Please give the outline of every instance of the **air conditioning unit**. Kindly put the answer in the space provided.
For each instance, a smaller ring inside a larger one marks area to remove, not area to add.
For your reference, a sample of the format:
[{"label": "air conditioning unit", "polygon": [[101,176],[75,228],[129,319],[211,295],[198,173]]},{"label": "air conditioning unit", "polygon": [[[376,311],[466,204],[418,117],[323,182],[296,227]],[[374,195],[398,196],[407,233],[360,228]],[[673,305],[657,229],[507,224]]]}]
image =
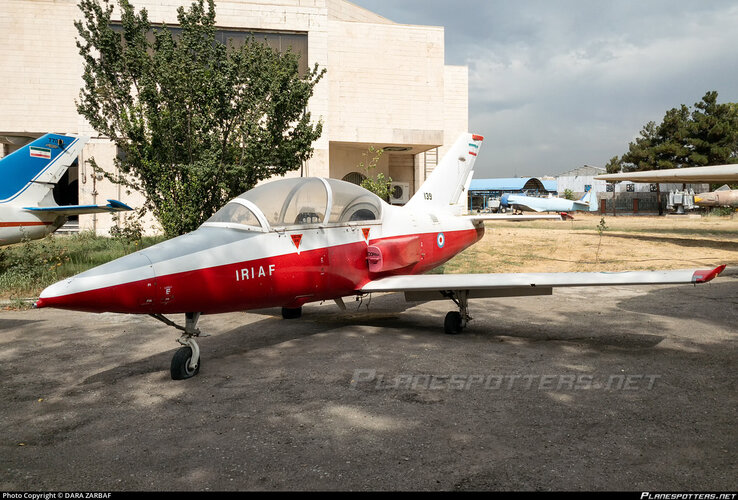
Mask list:
[{"label": "air conditioning unit", "polygon": [[403,182],[392,182],[390,188],[390,204],[404,204],[408,202],[410,198],[410,184]]}]

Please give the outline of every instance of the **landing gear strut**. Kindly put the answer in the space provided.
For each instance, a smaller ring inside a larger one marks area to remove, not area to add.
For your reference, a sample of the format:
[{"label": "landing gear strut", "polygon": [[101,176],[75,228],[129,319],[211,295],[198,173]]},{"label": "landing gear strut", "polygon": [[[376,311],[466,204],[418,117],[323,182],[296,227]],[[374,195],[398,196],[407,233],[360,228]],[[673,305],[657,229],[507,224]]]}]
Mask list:
[{"label": "landing gear strut", "polygon": [[444,296],[450,299],[459,307],[459,311],[451,311],[447,313],[444,322],[444,331],[448,334],[457,334],[461,332],[466,325],[472,318],[468,313],[468,291],[445,291],[447,292],[442,292]]},{"label": "landing gear strut", "polygon": [[201,366],[200,354],[200,350],[195,338],[200,336],[202,332],[196,327],[201,313],[196,312],[194,313],[185,313],[186,322],[184,327],[176,324],[160,314],[151,314],[152,317],[170,326],[172,326],[184,332],[181,337],[177,340],[183,347],[176,351],[171,363],[170,372],[173,380],[181,380],[190,378],[198,374]]}]

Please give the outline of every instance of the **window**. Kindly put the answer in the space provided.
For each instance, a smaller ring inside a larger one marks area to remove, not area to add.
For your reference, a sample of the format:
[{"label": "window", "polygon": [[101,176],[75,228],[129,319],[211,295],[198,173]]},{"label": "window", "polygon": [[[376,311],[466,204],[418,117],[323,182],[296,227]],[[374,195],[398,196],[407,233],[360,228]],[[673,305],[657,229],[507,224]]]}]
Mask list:
[{"label": "window", "polygon": [[348,182],[355,184],[360,186],[362,182],[366,179],[366,176],[358,172],[352,172],[350,173],[345,175],[342,180]]},{"label": "window", "polygon": [[324,182],[317,178],[294,178],[270,182],[246,192],[238,197],[252,202],[261,210],[270,226],[274,227],[322,223],[325,217],[328,201],[328,195]]},{"label": "window", "polygon": [[262,227],[254,213],[245,206],[235,201],[232,201],[227,204],[206,221],[206,223],[229,223],[258,228]]},{"label": "window", "polygon": [[341,181],[333,179],[327,179],[332,191],[332,206],[328,223],[339,223],[380,220],[381,216],[381,200],[375,195],[349,182]]},{"label": "window", "polygon": [[[301,76],[308,73],[308,37],[307,33],[292,32],[260,31],[245,29],[216,29],[215,40],[230,47],[241,47],[247,39],[253,38],[258,42],[262,42],[276,51],[284,53],[290,50],[299,56],[298,65],[298,71]],[[166,26],[175,40],[180,36],[182,29],[177,26]],[[110,23],[110,28],[119,33],[123,33],[122,22],[116,21]],[[154,31],[147,33],[147,38],[152,44],[154,41]],[[162,25],[154,25],[152,30],[161,29]]]}]

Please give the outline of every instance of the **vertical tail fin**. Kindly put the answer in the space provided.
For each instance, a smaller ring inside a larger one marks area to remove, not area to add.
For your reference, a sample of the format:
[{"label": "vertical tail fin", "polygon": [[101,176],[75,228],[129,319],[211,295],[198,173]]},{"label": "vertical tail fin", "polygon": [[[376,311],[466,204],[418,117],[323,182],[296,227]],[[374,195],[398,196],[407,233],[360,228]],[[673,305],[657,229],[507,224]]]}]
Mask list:
[{"label": "vertical tail fin", "polygon": [[15,201],[27,205],[38,203],[48,195],[70,165],[76,160],[88,138],[51,134],[46,134],[0,160],[0,203]]},{"label": "vertical tail fin", "polygon": [[466,194],[473,172],[473,167],[483,140],[483,136],[466,133],[460,136],[428,178],[405,206],[415,208],[423,207],[429,209],[433,208],[456,212],[460,212],[466,207]]},{"label": "vertical tail fin", "polygon": [[594,190],[590,188],[579,200],[575,201],[573,208],[576,210],[593,211],[597,211],[598,209],[595,195],[594,194]]}]

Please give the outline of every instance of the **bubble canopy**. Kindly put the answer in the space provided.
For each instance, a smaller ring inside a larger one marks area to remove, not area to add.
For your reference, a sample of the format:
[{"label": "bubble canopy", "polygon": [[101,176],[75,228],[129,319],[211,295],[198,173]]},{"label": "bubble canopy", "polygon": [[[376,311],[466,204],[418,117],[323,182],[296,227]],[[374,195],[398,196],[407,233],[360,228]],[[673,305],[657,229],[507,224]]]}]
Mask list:
[{"label": "bubble canopy", "polygon": [[284,228],[312,226],[348,225],[359,222],[380,222],[382,213],[382,200],[372,193],[354,184],[334,179],[312,178],[290,178],[270,182],[254,188],[233,199],[203,224],[205,226],[228,227],[247,230],[266,231]]}]

